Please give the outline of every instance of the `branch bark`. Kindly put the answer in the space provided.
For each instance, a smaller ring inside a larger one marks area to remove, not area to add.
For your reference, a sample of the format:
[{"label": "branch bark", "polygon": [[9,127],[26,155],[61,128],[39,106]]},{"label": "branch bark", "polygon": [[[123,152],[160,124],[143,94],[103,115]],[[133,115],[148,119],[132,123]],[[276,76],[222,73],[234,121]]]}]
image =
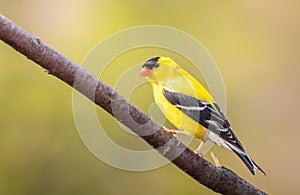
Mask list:
[{"label": "branch bark", "polygon": [[163,155],[179,168],[189,175],[194,179],[214,191],[224,194],[266,194],[241,178],[231,171],[224,167],[218,168],[199,156],[182,144],[177,147],[177,140],[166,132],[146,115],[131,104],[114,90],[98,79],[56,51],[45,44],[39,39],[31,35],[8,19],[0,14],[0,39],[31,60],[47,70],[48,73],[53,75],[77,90],[102,108],[137,134],[147,142],[161,154]]}]

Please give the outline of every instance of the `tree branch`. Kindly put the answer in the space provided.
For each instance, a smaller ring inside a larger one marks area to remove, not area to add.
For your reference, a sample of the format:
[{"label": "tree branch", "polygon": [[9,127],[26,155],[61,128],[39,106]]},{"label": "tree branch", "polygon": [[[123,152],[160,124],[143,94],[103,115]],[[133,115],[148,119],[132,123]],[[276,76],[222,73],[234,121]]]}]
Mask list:
[{"label": "tree branch", "polygon": [[166,132],[146,115],[131,104],[114,90],[83,69],[78,66],[70,60],[43,43],[37,38],[31,35],[0,14],[0,39],[31,60],[45,69],[51,74],[74,88],[94,102],[141,137],[179,168],[196,180],[214,191],[224,194],[266,194],[253,186],[241,178],[231,171],[223,167],[218,168],[199,156],[182,144],[177,147],[177,140]]}]

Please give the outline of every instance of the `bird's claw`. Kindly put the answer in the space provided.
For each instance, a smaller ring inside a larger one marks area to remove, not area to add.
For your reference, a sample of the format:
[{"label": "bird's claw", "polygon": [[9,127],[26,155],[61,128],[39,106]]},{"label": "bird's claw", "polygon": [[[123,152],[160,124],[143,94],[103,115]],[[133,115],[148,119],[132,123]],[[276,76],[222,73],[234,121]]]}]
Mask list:
[{"label": "bird's claw", "polygon": [[173,135],[174,137],[178,142],[176,145],[177,146],[179,146],[181,142],[181,138],[177,135],[178,131],[179,130],[171,130],[167,129],[164,125],[163,128],[163,129]]},{"label": "bird's claw", "polygon": [[214,162],[216,167],[222,167],[221,163],[220,162],[216,156],[215,156],[213,152],[211,152],[211,156]]},{"label": "bird's claw", "polygon": [[173,135],[178,142],[177,142],[176,146],[179,146],[181,142],[181,139],[178,135],[174,134]]},{"label": "bird's claw", "polygon": [[203,157],[203,154],[200,149],[196,148],[198,149],[194,150],[194,154],[195,153],[201,157]]}]

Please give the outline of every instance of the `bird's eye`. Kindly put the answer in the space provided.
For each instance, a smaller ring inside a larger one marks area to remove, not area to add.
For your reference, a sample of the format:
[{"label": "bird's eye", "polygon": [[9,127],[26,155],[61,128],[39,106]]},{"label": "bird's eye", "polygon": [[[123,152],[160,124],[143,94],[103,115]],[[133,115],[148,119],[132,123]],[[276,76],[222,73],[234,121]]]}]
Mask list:
[{"label": "bird's eye", "polygon": [[160,64],[156,63],[152,66],[156,68],[160,66],[158,65]]}]

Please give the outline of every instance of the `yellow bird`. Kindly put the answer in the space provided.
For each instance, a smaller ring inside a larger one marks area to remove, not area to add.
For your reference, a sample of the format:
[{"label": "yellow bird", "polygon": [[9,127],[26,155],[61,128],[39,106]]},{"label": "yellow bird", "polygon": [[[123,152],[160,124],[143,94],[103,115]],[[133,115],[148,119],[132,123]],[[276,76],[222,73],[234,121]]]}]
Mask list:
[{"label": "yellow bird", "polygon": [[199,155],[201,152],[201,148],[207,139],[218,145],[228,149],[236,153],[245,164],[254,176],[257,169],[265,175],[265,173],[246,153],[242,145],[238,139],[234,134],[230,125],[226,117],[218,105],[214,101],[210,94],[200,83],[171,59],[167,57],[156,57],[150,59],[144,63],[140,72],[139,76],[146,76],[153,89],[154,97],[155,101],[160,109],[169,121],[180,130],[168,130],[171,134],[182,133],[193,136],[201,140],[199,147],[194,151]]}]

